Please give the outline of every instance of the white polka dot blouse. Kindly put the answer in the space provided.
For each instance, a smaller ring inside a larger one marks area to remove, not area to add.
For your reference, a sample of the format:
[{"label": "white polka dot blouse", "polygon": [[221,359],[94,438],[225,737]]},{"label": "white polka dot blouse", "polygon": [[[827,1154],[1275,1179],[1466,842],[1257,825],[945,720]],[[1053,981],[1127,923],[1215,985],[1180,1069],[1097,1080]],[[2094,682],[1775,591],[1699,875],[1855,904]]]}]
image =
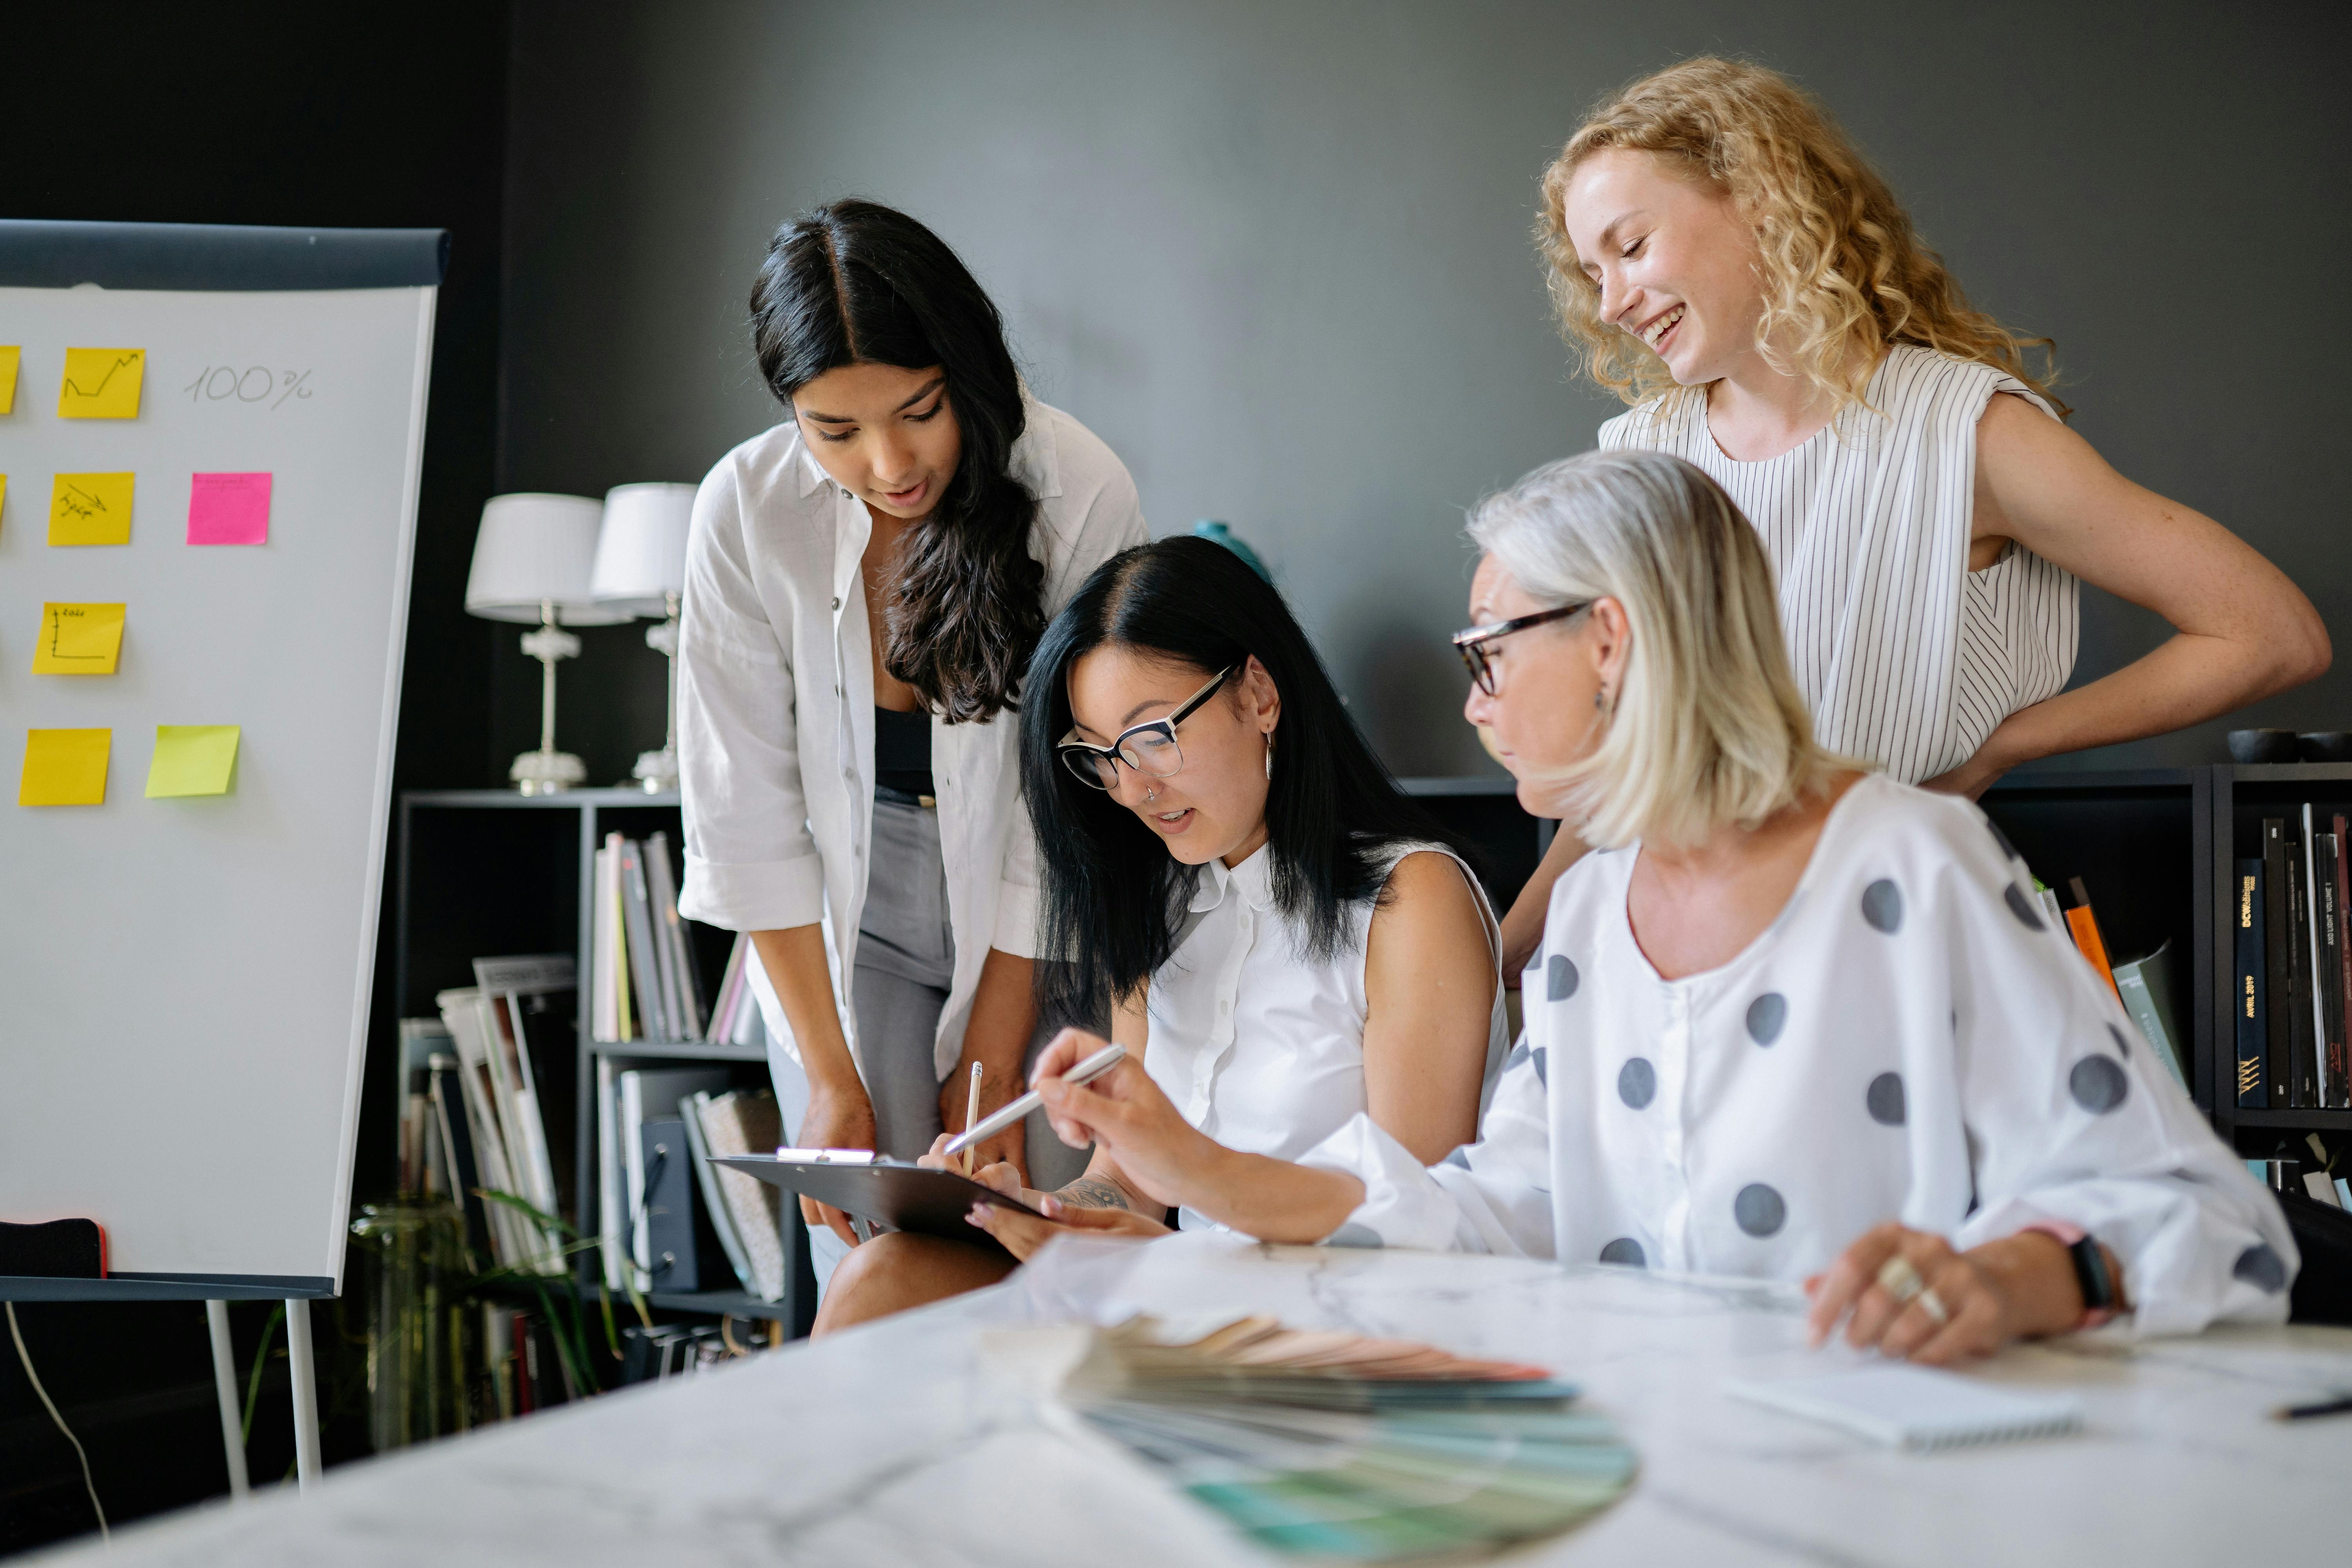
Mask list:
[{"label": "white polka dot blouse", "polygon": [[1361,1115],[1302,1158],[1364,1179],[1368,1195],[1331,1242],[1502,1253],[1793,1281],[1821,1270],[1864,1230],[1893,1218],[1967,1248],[2049,1219],[2093,1233],[2121,1259],[2140,1332],[2190,1332],[2216,1320],[2283,1321],[2296,1254],[2279,1210],[2150,1055],[2111,992],[2031,899],[2027,870],[1975,805],[1874,776],[1853,785],[1832,811],[1798,888],[1778,918],[1733,960],[1708,973],[1663,981],[1636,945],[1624,911],[1635,849],[1589,856],[1559,879],[1539,955],[1525,979],[1527,1029],[1498,1087],[1480,1140],[1428,1170]]}]

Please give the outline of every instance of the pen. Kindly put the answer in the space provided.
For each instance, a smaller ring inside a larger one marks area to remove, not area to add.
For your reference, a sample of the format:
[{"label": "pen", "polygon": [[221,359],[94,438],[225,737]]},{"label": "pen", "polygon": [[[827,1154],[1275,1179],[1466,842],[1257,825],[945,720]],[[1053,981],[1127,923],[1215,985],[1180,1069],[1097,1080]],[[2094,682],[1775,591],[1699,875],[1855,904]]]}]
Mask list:
[{"label": "pen", "polygon": [[[944,1153],[960,1153],[1026,1116],[1043,1103],[1042,1096],[1034,1089],[1011,1101],[942,1146]],[[1084,1085],[1115,1067],[1125,1056],[1124,1047],[1114,1043],[1081,1061],[1064,1076],[1064,1082]]]},{"label": "pen", "polygon": [[2324,1401],[2298,1405],[2281,1406],[2273,1413],[2275,1419],[2284,1421],[2304,1419],[2342,1414],[2352,1414],[2352,1395],[2345,1395]]},{"label": "pen", "polygon": [[[977,1061],[972,1064],[967,1107],[967,1129],[971,1128],[979,1121],[982,1091],[982,1064]],[[972,1171],[975,1155],[971,1148],[964,1150],[963,1174],[970,1176]]]}]

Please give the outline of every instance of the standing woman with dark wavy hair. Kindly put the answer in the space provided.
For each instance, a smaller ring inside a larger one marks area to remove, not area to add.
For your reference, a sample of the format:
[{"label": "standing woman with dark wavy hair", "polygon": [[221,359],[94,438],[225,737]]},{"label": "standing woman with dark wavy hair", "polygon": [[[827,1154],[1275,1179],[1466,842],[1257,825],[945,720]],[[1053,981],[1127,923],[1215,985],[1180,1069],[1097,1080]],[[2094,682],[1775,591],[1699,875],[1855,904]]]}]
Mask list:
[{"label": "standing woman with dark wavy hair", "polygon": [[[1754,524],[1775,574],[1789,654],[1823,745],[1881,764],[1894,778],[1974,797],[2004,772],[2042,757],[2160,734],[2210,719],[2313,678],[2328,668],[2329,637],[2308,599],[2275,567],[2211,519],[2130,482],[2062,421],[2071,414],[2025,351],[2052,348],[1974,309],[1887,184],[1819,103],[1779,73],[1741,61],[1699,57],[1633,83],[1591,112],[1543,176],[1537,235],[1564,336],[1591,378],[1633,406],[1601,428],[1601,447],[1660,449],[1695,464],[1723,487]],[[2072,691],[2081,581],[2163,616],[2177,635],[2140,659]],[[1534,947],[1552,879],[1581,847],[1564,834],[1506,921],[1507,947],[1522,958]]]},{"label": "standing woman with dark wavy hair", "polygon": [[[966,1085],[976,1062],[992,1104],[1017,1093],[1037,1019],[1033,986],[1038,911],[1035,842],[1019,797],[1018,685],[1047,618],[1097,564],[1147,537],[1133,481],[1113,452],[1075,419],[1026,395],[994,305],[953,252],[919,222],[883,205],[847,199],[799,216],[777,233],[751,294],[753,343],[764,379],[791,416],[726,455],[701,485],[694,513],[677,663],[686,844],[682,913],[751,935],[788,1133],[802,1145],[868,1148],[911,1160],[962,1123]],[[840,1212],[804,1203],[821,1279],[856,1237]],[[984,1157],[1026,1167],[1019,1127],[984,1148]]]}]

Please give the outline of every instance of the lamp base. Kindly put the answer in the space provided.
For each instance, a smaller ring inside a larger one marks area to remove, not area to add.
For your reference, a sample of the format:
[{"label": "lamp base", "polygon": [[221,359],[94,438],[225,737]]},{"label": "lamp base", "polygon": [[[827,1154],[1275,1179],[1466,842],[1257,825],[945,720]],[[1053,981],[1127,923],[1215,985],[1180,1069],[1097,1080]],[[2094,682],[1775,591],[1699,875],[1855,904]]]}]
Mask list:
[{"label": "lamp base", "polygon": [[509,777],[520,794],[530,796],[557,794],[584,781],[587,772],[579,757],[551,750],[537,750],[519,754],[510,769]]},{"label": "lamp base", "polygon": [[641,753],[633,769],[632,776],[638,781],[646,793],[655,795],[675,793],[679,789],[679,766],[675,752],[668,748]]}]

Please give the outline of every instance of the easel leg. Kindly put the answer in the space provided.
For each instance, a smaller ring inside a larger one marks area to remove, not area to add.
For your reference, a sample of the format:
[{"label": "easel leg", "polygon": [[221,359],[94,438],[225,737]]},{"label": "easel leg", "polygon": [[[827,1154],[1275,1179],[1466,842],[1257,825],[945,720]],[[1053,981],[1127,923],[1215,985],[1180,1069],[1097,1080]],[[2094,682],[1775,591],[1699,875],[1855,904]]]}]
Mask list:
[{"label": "easel leg", "polygon": [[249,1485],[233,1351],[226,1301],[210,1300],[205,1303],[210,1333],[215,1376],[231,1496],[236,1500],[249,1497]]},{"label": "easel leg", "polygon": [[320,1470],[319,1447],[320,1434],[311,1330],[309,1300],[289,1300],[286,1302],[296,1448],[298,1486],[305,1490],[317,1481]]}]

